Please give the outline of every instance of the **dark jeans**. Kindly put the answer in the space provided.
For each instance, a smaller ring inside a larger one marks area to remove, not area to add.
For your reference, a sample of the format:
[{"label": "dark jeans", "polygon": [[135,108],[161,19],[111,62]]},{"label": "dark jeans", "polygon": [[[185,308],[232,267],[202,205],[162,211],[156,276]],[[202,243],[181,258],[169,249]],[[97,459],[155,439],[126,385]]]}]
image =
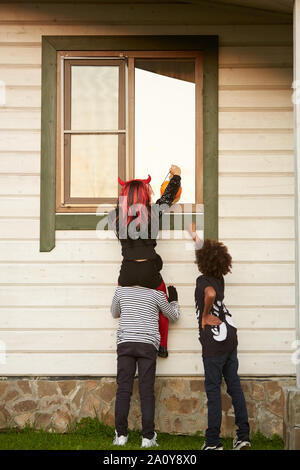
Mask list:
[{"label": "dark jeans", "polygon": [[115,409],[115,425],[118,435],[127,435],[128,431],[128,417],[134,378],[136,370],[136,365],[138,365],[138,375],[142,417],[142,434],[144,438],[152,439],[154,435],[154,419],[155,405],[154,388],[156,367],[157,351],[154,345],[146,343],[125,342],[117,345],[117,352],[118,356],[117,361],[117,389]]},{"label": "dark jeans", "polygon": [[208,416],[208,427],[206,431],[206,442],[210,445],[218,444],[222,417],[221,388],[222,376],[224,377],[227,387],[227,392],[231,397],[235,415],[235,424],[238,426],[237,433],[238,438],[249,438],[249,430],[248,417],[245,399],[241,386],[238,374],[238,367],[237,348],[233,352],[220,356],[203,358],[205,374],[205,388],[207,396]]}]

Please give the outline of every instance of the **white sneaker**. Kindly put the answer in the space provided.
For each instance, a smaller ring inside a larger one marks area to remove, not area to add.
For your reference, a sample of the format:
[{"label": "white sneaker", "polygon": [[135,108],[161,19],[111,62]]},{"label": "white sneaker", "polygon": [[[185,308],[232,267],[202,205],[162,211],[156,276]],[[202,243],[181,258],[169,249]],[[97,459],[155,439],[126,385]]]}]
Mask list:
[{"label": "white sneaker", "polygon": [[236,436],[233,441],[233,450],[248,450],[251,446],[250,439],[247,437],[243,439],[240,439]]},{"label": "white sneaker", "polygon": [[148,447],[158,446],[158,443],[156,441],[157,437],[157,433],[155,431],[153,438],[151,439],[146,438],[142,438],[142,442],[141,447],[144,448],[150,448]]},{"label": "white sneaker", "polygon": [[113,442],[113,445],[123,446],[126,445],[126,444],[128,440],[128,436],[123,436],[125,435],[118,436],[117,431],[115,431],[115,438]]}]

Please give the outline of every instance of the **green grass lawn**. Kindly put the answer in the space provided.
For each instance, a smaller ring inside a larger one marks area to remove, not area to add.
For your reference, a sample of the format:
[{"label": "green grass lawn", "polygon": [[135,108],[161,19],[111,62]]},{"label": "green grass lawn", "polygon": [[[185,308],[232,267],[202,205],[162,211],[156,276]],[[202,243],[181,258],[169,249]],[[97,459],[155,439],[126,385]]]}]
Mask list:
[{"label": "green grass lawn", "polygon": [[[130,431],[129,434],[128,444],[124,447],[117,447],[112,445],[114,434],[114,428],[108,426],[103,424],[96,418],[84,418],[65,434],[61,434],[54,432],[48,432],[41,430],[36,430],[28,426],[21,430],[15,429],[10,429],[0,432],[0,450],[115,450],[120,449],[139,450],[141,443],[141,433],[136,431]],[[152,450],[200,450],[205,438],[199,434],[192,436],[185,436],[171,435],[163,433],[158,433],[158,440],[159,446]],[[259,433],[252,435],[251,441],[253,450],[282,450],[284,446],[282,439],[275,435],[270,439]],[[232,448],[232,438],[224,438],[222,441],[224,448],[228,450]]]}]

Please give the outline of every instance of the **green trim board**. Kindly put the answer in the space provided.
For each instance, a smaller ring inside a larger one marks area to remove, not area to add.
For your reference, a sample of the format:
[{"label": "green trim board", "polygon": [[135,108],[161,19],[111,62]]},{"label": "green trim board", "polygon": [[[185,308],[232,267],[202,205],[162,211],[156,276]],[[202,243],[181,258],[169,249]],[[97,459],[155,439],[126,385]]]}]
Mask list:
[{"label": "green trim board", "polygon": [[42,73],[41,122],[41,160],[40,193],[40,251],[51,251],[55,245],[55,215],[56,211],[55,200],[56,168],[56,100],[57,96],[56,72],[57,66],[56,49],[50,44],[46,38],[42,38]]},{"label": "green trim board", "polygon": [[214,35],[174,35],[169,36],[163,35],[157,35],[145,36],[141,35],[119,36],[103,36],[42,36],[57,50],[70,51],[74,50],[91,51],[95,50],[104,51],[110,51],[114,50],[121,51],[149,51],[154,50],[158,51],[165,50],[203,50],[209,47],[218,46],[218,36]]},{"label": "green trim board", "polygon": [[138,36],[42,36],[42,90],[41,145],[41,193],[40,216],[40,252],[50,252],[55,246],[55,230],[83,230],[95,228],[97,216],[89,214],[56,214],[55,206],[56,180],[56,142],[57,62],[57,51],[88,50],[97,50],[101,51],[110,50],[201,50],[203,54],[203,141],[204,217],[204,237],[218,239],[218,36],[203,36],[199,35],[183,36]]},{"label": "green trim board", "polygon": [[[100,215],[94,214],[56,214],[56,224],[55,226],[56,230],[108,230],[107,215],[101,214]],[[160,220],[160,230],[185,230],[192,221],[195,222],[198,230],[203,230],[204,220],[203,213],[183,214],[165,213]]]},{"label": "green trim board", "polygon": [[218,146],[218,129],[219,125],[218,120],[218,48],[212,46],[205,49],[203,60],[203,190],[204,212],[204,237],[218,240]]}]

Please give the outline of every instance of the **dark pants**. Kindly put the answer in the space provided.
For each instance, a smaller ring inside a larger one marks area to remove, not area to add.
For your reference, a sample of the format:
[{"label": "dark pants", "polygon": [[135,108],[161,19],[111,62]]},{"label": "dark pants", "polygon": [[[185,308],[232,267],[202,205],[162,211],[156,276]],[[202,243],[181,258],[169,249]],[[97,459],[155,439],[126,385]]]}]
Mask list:
[{"label": "dark pants", "polygon": [[147,287],[152,289],[156,289],[163,281],[159,271],[160,264],[159,261],[161,259],[157,254],[157,258],[152,260],[140,261],[140,262],[132,260],[123,260],[121,266],[118,280],[118,284],[122,286],[127,286],[138,285],[143,287]]},{"label": "dark pants", "polygon": [[115,424],[116,430],[119,436],[128,434],[128,417],[134,378],[136,370],[136,365],[138,365],[138,375],[142,417],[142,434],[144,438],[152,439],[154,435],[154,419],[155,405],[154,388],[156,367],[157,351],[155,347],[151,344],[134,342],[125,342],[117,345],[117,352],[118,356],[117,361],[117,389],[115,409]]},{"label": "dark pants", "polygon": [[235,424],[238,426],[237,433],[238,438],[249,438],[249,430],[248,417],[245,399],[241,386],[238,374],[238,367],[237,348],[233,352],[220,356],[203,358],[205,377],[205,388],[207,396],[208,416],[208,427],[206,431],[206,442],[210,445],[218,444],[222,417],[221,388],[222,377],[223,375],[227,386],[227,392],[231,397],[235,415]]}]

